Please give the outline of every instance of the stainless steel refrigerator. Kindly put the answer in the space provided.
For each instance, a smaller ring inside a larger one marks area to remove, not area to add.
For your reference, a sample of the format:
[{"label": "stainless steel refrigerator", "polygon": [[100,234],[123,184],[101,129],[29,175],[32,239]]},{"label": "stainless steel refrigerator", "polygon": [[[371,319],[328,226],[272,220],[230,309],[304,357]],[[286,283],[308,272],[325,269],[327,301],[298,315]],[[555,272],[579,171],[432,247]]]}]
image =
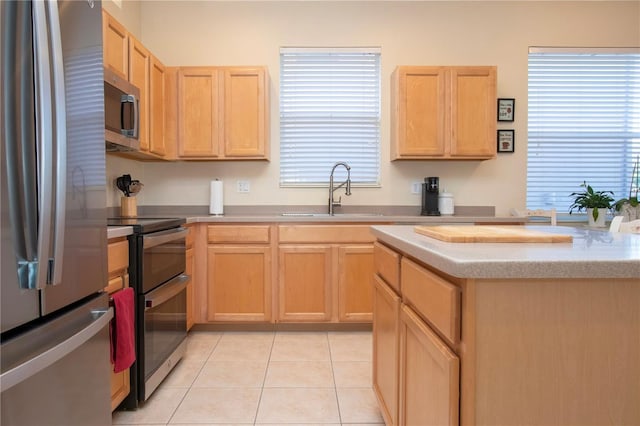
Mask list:
[{"label": "stainless steel refrigerator", "polygon": [[111,425],[110,398],[109,324],[112,315],[107,295],[102,292],[107,280],[106,237],[106,190],[101,15],[101,1],[69,0],[6,1],[0,2],[0,66],[1,204],[1,345],[0,349],[1,425]]}]

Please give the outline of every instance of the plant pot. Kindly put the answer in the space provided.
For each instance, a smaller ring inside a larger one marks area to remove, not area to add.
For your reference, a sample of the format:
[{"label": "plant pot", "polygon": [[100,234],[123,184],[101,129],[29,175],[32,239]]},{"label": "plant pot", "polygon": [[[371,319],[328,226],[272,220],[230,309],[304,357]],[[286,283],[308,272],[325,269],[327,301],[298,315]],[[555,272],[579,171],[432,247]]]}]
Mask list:
[{"label": "plant pot", "polygon": [[587,212],[588,222],[589,226],[596,227],[605,227],[606,216],[607,210],[603,208],[596,209],[598,210],[598,216],[597,220],[594,220],[593,215],[593,210],[595,210],[591,208],[587,208]]},{"label": "plant pot", "polygon": [[627,202],[622,205],[620,209],[618,214],[624,217],[623,222],[629,222],[640,218],[640,205],[635,206],[631,206],[631,204]]}]

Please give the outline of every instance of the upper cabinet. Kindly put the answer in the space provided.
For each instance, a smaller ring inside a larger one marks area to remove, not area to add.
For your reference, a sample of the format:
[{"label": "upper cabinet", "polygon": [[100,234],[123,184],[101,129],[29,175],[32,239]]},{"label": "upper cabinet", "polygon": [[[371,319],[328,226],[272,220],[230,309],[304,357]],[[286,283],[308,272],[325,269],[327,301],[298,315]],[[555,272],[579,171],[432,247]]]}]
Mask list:
[{"label": "upper cabinet", "polygon": [[182,159],[227,159],[231,160],[252,159],[268,159],[269,154],[268,141],[268,75],[266,67],[180,67],[177,72],[177,121],[178,157]]},{"label": "upper cabinet", "polygon": [[130,152],[118,153],[121,155],[145,160],[168,159],[165,136],[165,67],[154,55],[121,24],[103,10],[103,58],[104,66],[111,69],[134,85],[140,90],[139,107],[139,132],[140,150],[136,152]]},{"label": "upper cabinet", "polygon": [[184,67],[178,70],[177,108],[178,120],[178,157],[183,158],[218,158],[220,151],[219,147],[221,138],[220,133],[220,120],[219,101],[220,95],[219,72],[216,68]]},{"label": "upper cabinet", "polygon": [[102,11],[103,23],[103,58],[104,66],[110,69],[124,79],[128,79],[128,63],[129,35],[126,28],[105,11]]},{"label": "upper cabinet", "polygon": [[487,159],[494,158],[496,154],[495,142],[496,132],[496,86],[497,74],[496,67],[484,66],[469,67],[417,66],[401,66],[396,68],[392,76],[392,109],[391,113],[392,129],[392,143],[391,152],[392,160],[409,159]]}]

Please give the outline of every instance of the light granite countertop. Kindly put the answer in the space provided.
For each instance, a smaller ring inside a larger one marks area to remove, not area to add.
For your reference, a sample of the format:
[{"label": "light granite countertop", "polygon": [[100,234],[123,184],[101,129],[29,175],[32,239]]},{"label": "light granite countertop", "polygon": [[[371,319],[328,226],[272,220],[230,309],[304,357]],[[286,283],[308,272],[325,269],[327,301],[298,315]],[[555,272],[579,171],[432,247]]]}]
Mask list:
[{"label": "light granite countertop", "polygon": [[108,226],[107,229],[107,235],[108,239],[111,239],[120,237],[124,237],[132,234],[134,229],[130,226]]},{"label": "light granite countertop", "polygon": [[449,243],[415,233],[413,226],[403,225],[381,225],[372,227],[373,234],[381,241],[435,268],[453,276],[463,278],[622,278],[638,278],[640,286],[640,235],[616,233],[582,228],[559,226],[525,226],[539,231],[573,236],[573,243]]}]

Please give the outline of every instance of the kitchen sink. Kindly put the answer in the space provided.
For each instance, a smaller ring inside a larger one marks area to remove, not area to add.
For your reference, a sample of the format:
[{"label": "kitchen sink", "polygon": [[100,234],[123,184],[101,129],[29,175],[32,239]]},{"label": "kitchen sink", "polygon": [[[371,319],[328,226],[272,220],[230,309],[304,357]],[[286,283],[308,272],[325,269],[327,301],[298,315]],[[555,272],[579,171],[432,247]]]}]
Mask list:
[{"label": "kitchen sink", "polygon": [[[282,216],[295,217],[332,217],[327,213],[318,213],[296,212],[285,212],[280,214]],[[369,216],[384,216],[379,213],[336,213],[332,216],[337,217],[348,217]]]}]

